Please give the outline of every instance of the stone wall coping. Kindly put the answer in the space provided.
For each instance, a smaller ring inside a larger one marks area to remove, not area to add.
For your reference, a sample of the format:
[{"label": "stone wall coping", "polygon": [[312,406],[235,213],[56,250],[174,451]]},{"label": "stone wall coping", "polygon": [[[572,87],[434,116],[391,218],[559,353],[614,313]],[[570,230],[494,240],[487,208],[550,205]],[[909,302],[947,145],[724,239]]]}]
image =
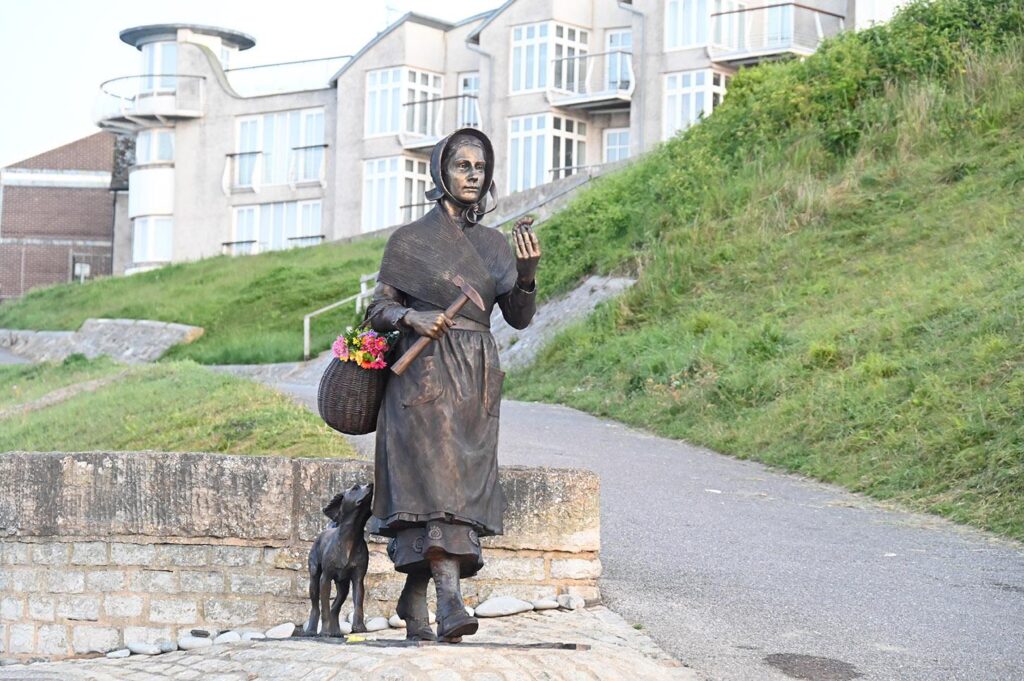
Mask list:
[{"label": "stone wall coping", "polygon": [[[372,480],[372,462],[347,459],[290,458],[186,452],[14,452],[0,453],[0,538],[59,537],[131,537],[187,543],[193,541],[271,546],[286,546],[309,543],[327,523],[320,509],[337,491]],[[485,546],[507,549],[582,553],[600,551],[599,480],[595,473],[578,469],[507,466],[500,468],[499,477],[509,503],[505,516],[505,535],[485,538]]]}]

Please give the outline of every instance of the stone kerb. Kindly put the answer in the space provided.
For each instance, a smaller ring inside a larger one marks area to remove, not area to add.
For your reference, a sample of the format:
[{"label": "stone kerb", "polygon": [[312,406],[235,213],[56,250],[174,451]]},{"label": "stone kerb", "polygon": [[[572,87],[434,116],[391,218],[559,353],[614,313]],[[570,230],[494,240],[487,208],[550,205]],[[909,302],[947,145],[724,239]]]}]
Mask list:
[{"label": "stone kerb", "polygon": [[[337,491],[372,478],[372,465],[361,461],[213,455],[198,453],[39,453],[13,452],[0,455],[0,658],[57,658],[107,650],[132,642],[171,639],[192,628],[262,628],[285,621],[302,621],[308,613],[306,560],[311,541],[327,522],[319,508]],[[470,606],[495,594],[534,599],[564,592],[599,599],[599,489],[596,475],[580,470],[510,467],[501,469],[500,479],[509,501],[505,535],[487,539],[486,568],[463,586]],[[386,556],[384,540],[372,537],[366,608],[369,615],[391,615],[402,584]]]}]

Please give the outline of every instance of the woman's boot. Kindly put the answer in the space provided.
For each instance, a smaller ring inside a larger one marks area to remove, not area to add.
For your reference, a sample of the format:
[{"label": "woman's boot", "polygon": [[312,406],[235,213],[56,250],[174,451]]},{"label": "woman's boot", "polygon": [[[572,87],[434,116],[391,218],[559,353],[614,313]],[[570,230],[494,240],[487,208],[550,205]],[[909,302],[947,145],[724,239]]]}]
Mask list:
[{"label": "woman's boot", "polygon": [[396,609],[398,616],[406,622],[407,640],[425,640],[432,641],[436,640],[435,636],[429,625],[429,612],[427,604],[427,588],[430,578],[430,574],[425,572],[407,574],[405,585],[398,601]]},{"label": "woman's boot", "polygon": [[446,642],[457,643],[464,636],[476,633],[479,621],[466,612],[460,589],[460,569],[457,561],[449,557],[431,559],[431,568],[437,594],[437,638]]}]

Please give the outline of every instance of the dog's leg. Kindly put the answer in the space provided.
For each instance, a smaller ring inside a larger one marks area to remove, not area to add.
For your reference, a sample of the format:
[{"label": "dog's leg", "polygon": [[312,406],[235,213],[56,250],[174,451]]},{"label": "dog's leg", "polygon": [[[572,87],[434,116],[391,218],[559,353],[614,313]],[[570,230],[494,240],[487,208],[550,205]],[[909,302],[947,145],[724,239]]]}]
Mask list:
[{"label": "dog's leg", "polygon": [[337,595],[334,600],[331,607],[331,620],[338,631],[340,637],[340,611],[348,595],[349,588],[345,579],[336,579],[335,583],[337,590]]},{"label": "dog's leg", "polygon": [[351,575],[352,590],[354,613],[353,611],[352,628],[353,632],[365,632],[364,613],[363,609],[365,568],[360,567],[353,568]]},{"label": "dog's leg", "polygon": [[316,636],[321,613],[320,606],[320,575],[319,566],[314,566],[310,564],[309,589],[309,596],[311,603],[311,609],[310,614],[304,629],[304,633],[311,636]]},{"label": "dog's leg", "polygon": [[319,590],[320,606],[322,621],[320,635],[327,637],[341,637],[341,633],[338,621],[336,616],[332,617],[332,610],[330,601],[331,587],[332,580],[325,570],[321,572],[319,580]]}]

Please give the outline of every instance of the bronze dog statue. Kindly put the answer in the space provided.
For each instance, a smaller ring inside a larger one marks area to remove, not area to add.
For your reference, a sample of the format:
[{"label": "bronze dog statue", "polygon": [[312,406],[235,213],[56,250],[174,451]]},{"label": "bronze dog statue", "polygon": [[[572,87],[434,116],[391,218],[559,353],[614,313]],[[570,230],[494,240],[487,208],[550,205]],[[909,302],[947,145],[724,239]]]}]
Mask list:
[{"label": "bronze dog statue", "polygon": [[[373,485],[357,485],[336,495],[322,511],[333,521],[316,539],[311,549],[308,562],[310,576],[309,593],[312,611],[304,628],[305,635],[316,635],[318,622],[322,618],[320,636],[341,637],[339,614],[351,586],[354,609],[352,620],[352,632],[365,632],[363,607],[364,595],[364,580],[368,566],[368,550],[364,535],[364,527],[370,516]],[[332,581],[337,587],[337,594],[332,604],[330,600]]]}]

